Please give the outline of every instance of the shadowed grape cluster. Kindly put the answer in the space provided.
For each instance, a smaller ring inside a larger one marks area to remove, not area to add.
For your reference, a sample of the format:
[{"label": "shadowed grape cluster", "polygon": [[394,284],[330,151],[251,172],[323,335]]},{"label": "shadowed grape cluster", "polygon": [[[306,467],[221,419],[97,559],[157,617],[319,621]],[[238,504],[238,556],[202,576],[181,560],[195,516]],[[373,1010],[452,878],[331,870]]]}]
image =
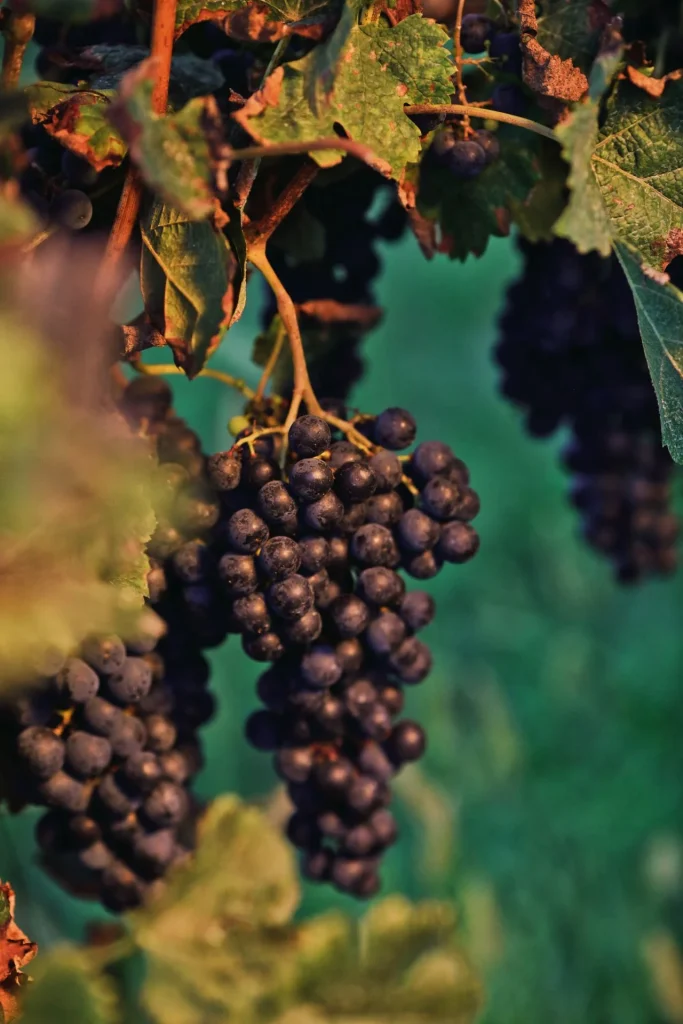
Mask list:
[{"label": "shadowed grape cluster", "polygon": [[582,256],[565,240],[532,245],[522,240],[519,244],[525,261],[522,276],[510,289],[501,322],[497,358],[503,372],[502,392],[524,410],[528,431],[537,436],[548,436],[564,425],[571,433],[563,459],[573,478],[571,497],[581,516],[585,540],[611,560],[618,580],[627,582],[670,572],[677,566],[676,541],[679,527],[670,505],[673,462],[662,445],[657,403],[643,352],[631,293],[615,258],[606,260],[595,254]]}]

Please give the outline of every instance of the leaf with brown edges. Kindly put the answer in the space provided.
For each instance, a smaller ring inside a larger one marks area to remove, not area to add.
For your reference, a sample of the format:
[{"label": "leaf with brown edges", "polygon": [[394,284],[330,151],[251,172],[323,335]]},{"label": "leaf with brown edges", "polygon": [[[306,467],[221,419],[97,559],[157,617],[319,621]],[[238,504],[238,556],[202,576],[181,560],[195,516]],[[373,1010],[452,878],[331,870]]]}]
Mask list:
[{"label": "leaf with brown edges", "polygon": [[15,920],[15,895],[10,883],[0,883],[0,1011],[3,1021],[9,1022],[15,1019],[18,1014],[17,998],[22,984],[26,979],[22,974],[22,970],[37,954],[37,945],[31,941],[19,927]]},{"label": "leaf with brown edges", "polygon": [[107,167],[120,165],[127,151],[126,143],[108,118],[108,113],[116,94],[112,91],[82,90],[66,84],[47,82],[39,82],[29,88],[28,92],[32,121],[43,126],[49,135],[58,140],[63,146],[89,162],[98,173]]}]

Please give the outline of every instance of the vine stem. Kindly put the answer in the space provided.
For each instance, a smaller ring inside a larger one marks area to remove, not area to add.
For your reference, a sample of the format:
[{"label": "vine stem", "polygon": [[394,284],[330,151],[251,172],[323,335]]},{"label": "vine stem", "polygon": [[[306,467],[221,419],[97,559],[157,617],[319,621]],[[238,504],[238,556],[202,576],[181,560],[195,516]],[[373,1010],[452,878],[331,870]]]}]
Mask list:
[{"label": "vine stem", "polygon": [[404,112],[408,115],[433,114],[466,114],[470,116],[507,123],[528,130],[557,142],[558,138],[554,130],[529,119],[495,110],[467,104],[449,104],[445,105],[431,104],[418,104],[404,107]]},{"label": "vine stem", "polygon": [[280,322],[277,332],[275,342],[265,365],[260,379],[253,397],[255,402],[257,402],[263,399],[266,387],[280,356],[284,343],[286,335],[286,330],[280,317]]},{"label": "vine stem", "polygon": [[227,146],[227,156],[233,160],[249,160],[256,157],[272,157],[304,154],[317,151],[334,150],[345,152],[374,167],[378,167],[382,163],[370,147],[351,139],[343,138],[339,136],[332,136],[306,141],[297,141],[278,143],[265,146],[254,146],[237,149]]},{"label": "vine stem", "polygon": [[324,416],[324,413],[313,390],[309,375],[295,306],[290,296],[267,258],[264,242],[251,246],[248,257],[253,266],[261,272],[274,293],[279,313],[289,340],[294,376],[294,385],[288,415],[283,427],[283,432],[288,432],[289,428],[296,418],[301,404],[305,398],[310,414]]},{"label": "vine stem", "polygon": [[[177,0],[155,0],[152,27],[151,56],[156,59],[155,78],[152,95],[152,111],[159,115],[166,113],[175,27]],[[128,170],[114,222],[99,270],[98,282],[101,287],[118,263],[130,240],[138,217],[143,190],[143,182],[136,168],[131,165]]]},{"label": "vine stem", "polygon": [[2,30],[4,37],[4,45],[0,80],[3,90],[9,90],[17,88],[20,78],[26,49],[33,35],[35,26],[35,14],[17,14],[13,11],[9,10],[3,21]]},{"label": "vine stem", "polygon": [[[465,0],[458,0],[454,31],[454,55],[456,70],[456,81],[458,101],[461,106],[467,106],[467,96],[462,73],[463,50],[461,38],[463,14],[465,4]],[[463,116],[463,124],[466,135],[469,130],[469,113],[465,112]]]},{"label": "vine stem", "polygon": [[280,194],[275,202],[266,215],[260,220],[248,226],[245,233],[248,242],[255,244],[267,241],[279,225],[296,204],[317,174],[319,169],[317,164],[312,161],[308,160],[296,172]]},{"label": "vine stem", "polygon": [[[257,395],[242,379],[212,368],[204,368],[196,376],[214,379],[238,391],[248,400],[254,399]],[[146,364],[138,359],[131,364],[136,371],[144,375],[156,376],[177,375],[184,375],[184,371],[173,364]]]}]

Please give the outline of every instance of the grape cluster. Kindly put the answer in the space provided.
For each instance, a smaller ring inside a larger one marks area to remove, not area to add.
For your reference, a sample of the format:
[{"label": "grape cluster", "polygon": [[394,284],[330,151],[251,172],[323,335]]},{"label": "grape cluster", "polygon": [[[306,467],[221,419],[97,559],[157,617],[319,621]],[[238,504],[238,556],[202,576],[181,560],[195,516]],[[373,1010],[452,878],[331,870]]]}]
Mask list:
[{"label": "grape cluster", "polygon": [[616,260],[580,255],[569,242],[561,240],[533,245],[520,240],[525,267],[521,278],[511,287],[501,322],[497,358],[503,371],[502,392],[524,410],[530,433],[546,437],[563,425],[572,433],[564,453],[565,465],[574,477],[571,496],[581,515],[585,539],[612,562],[618,580],[625,582],[670,572],[675,568],[678,522],[670,507],[673,462],[662,445],[657,404],[644,356],[631,292]]},{"label": "grape cluster", "polygon": [[[377,249],[379,243],[397,241],[407,225],[407,214],[384,178],[367,167],[359,167],[345,177],[313,183],[297,205],[294,216],[301,216],[301,209],[321,227],[324,234],[324,250],[297,262],[291,261],[285,251],[274,244],[270,258],[280,278],[295,302],[299,304],[320,300],[332,300],[350,310],[350,316],[343,321],[327,322],[304,311],[300,317],[313,385],[320,395],[344,399],[362,374],[363,364],[359,354],[360,345],[372,325],[353,316],[353,308],[375,306],[373,284],[382,269]],[[275,299],[269,292],[264,311],[264,320],[267,325],[276,311]]]},{"label": "grape cluster", "polygon": [[3,709],[5,732],[11,731],[11,746],[23,771],[16,774],[21,800],[50,808],[36,826],[43,865],[55,878],[79,896],[99,897],[107,908],[117,911],[138,905],[167,870],[186,856],[193,839],[194,806],[187,785],[202,763],[196,731],[207,717],[197,695],[205,692],[209,667],[193,643],[170,636],[150,652],[149,644],[127,648],[119,637],[109,636],[88,639],[76,657],[67,658],[52,676],[36,682],[35,687]]},{"label": "grape cluster", "polygon": [[[394,453],[413,444],[417,426],[408,412],[394,408],[359,424],[368,442],[359,435],[355,444],[335,433],[319,416],[301,415],[291,426],[284,472],[275,456],[277,444],[267,436],[210,457],[208,473],[221,498],[221,513],[209,539],[191,551],[180,548],[171,559],[176,574],[192,563],[193,576],[182,583],[190,604],[200,603],[210,621],[218,615],[229,632],[240,634],[245,652],[256,661],[274,663],[258,680],[257,693],[265,707],[247,720],[246,735],[256,748],[274,752],[276,771],[286,783],[296,810],[288,826],[288,836],[303,852],[303,870],[309,878],[331,881],[343,891],[366,897],[378,888],[378,857],[395,838],[395,824],[388,810],[390,777],[404,764],[419,758],[426,746],[423,731],[414,721],[397,719],[403,707],[402,686],[422,683],[431,668],[431,654],[416,634],[431,621],[435,606],[425,591],[407,592],[399,569],[420,580],[434,576],[446,562],[463,563],[477,553],[478,537],[470,522],[480,507],[465,465],[441,442],[421,442],[404,462]],[[200,602],[195,588],[203,588]]]}]

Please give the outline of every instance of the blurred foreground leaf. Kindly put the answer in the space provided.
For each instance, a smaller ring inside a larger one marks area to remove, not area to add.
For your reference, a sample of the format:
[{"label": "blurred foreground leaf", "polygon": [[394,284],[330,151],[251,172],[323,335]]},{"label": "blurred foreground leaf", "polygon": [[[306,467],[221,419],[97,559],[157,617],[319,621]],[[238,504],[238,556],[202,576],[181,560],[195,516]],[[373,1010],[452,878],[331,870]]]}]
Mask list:
[{"label": "blurred foreground leaf", "polygon": [[0,882],[0,1020],[4,1024],[15,1019],[17,1012],[17,1000],[21,984],[27,980],[21,969],[35,957],[38,948],[17,925],[14,918],[15,908],[15,896],[10,884]]},{"label": "blurred foreground leaf", "polygon": [[33,974],[33,983],[26,990],[22,1002],[21,1024],[102,1024],[114,1024],[120,1019],[117,1010],[117,997],[111,981],[103,975],[96,972],[86,953],[76,948],[61,947],[39,957]]}]

